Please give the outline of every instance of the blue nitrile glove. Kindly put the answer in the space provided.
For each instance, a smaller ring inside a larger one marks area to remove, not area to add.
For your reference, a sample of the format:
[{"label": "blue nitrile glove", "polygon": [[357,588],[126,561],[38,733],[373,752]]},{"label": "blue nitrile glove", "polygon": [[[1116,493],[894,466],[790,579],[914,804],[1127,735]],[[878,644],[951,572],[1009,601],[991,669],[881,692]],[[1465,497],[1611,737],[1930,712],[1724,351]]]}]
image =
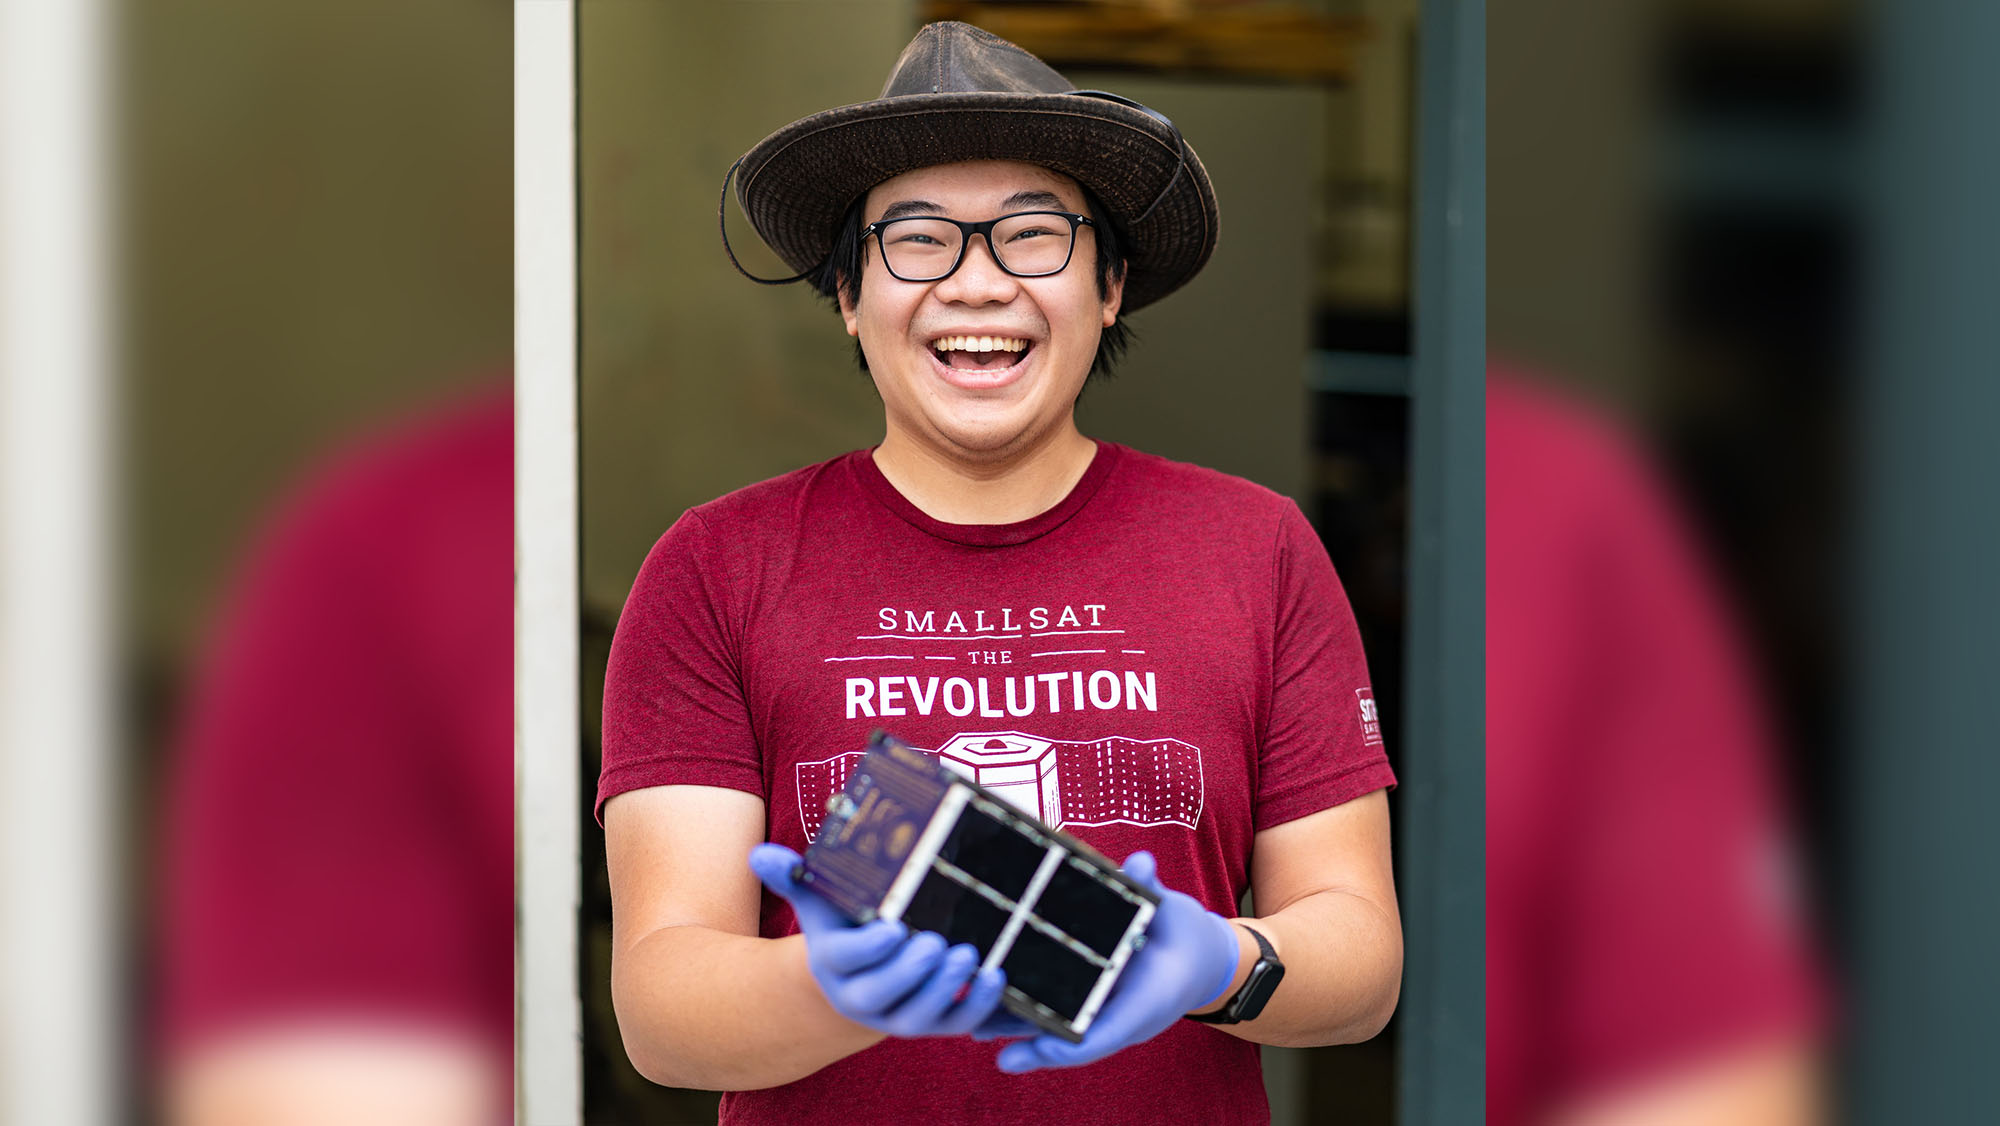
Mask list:
[{"label": "blue nitrile glove", "polygon": [[[1004,974],[996,968],[974,978],[980,960],[973,946],[962,944],[947,950],[944,938],[929,931],[911,936],[903,924],[880,919],[858,927],[850,923],[829,902],[792,878],[800,855],[780,845],[758,844],[749,857],[750,866],[768,889],[791,903],[806,939],[808,963],[813,976],[832,1007],[844,1017],[875,1030],[898,1037],[966,1035],[995,1012],[1004,990]],[[972,984],[963,1000],[953,1001],[968,982]]]},{"label": "blue nitrile glove", "polygon": [[[1240,952],[1234,926],[1187,895],[1166,888],[1158,881],[1153,855],[1143,851],[1132,854],[1123,865],[1125,873],[1161,896],[1161,904],[1147,930],[1147,940],[1128,963],[1106,1003],[1078,1044],[1047,1033],[1003,1047],[998,1056],[998,1068],[1010,1074],[1050,1067],[1066,1067],[1091,1063],[1159,1034],[1187,1013],[1218,1001],[1235,976]],[[1021,1034],[997,1019],[978,1031],[980,1039]]]}]

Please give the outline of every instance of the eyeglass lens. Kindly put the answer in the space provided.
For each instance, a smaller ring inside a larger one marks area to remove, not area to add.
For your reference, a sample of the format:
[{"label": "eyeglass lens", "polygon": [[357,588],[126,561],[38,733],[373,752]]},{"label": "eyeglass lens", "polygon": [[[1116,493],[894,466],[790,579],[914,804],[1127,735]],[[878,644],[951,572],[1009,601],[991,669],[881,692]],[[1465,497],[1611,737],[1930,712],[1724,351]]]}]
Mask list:
[{"label": "eyeglass lens", "polygon": [[[883,223],[878,234],[887,267],[898,278],[914,281],[936,280],[951,272],[963,252],[964,232],[953,222],[917,216]],[[1021,213],[998,219],[991,231],[991,251],[1004,269],[1016,275],[1033,276],[1060,272],[1069,260],[1075,227],[1064,215],[1049,213]]]}]

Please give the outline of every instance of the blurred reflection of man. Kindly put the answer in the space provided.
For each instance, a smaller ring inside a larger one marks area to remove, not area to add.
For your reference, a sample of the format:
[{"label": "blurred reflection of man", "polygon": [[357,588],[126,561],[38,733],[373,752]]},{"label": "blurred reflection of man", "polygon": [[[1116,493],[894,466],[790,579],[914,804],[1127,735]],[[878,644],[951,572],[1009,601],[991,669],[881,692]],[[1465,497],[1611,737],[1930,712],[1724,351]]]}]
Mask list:
[{"label": "blurred reflection of man", "polygon": [[413,419],[351,446],[292,497],[260,538],[207,654],[168,764],[157,974],[164,1116],[174,1126],[292,1125],[481,1126],[507,1119],[512,1035],[511,397],[496,392]]},{"label": "blurred reflection of man", "polygon": [[[924,28],[896,64],[882,99],[813,115],[776,132],[742,158],[739,198],[765,240],[837,305],[885,406],[882,444],[743,489],[684,514],[648,556],[620,620],[608,670],[601,803],[615,913],[613,991],[627,1052],[644,1075],[666,1084],[723,1089],[725,1122],[791,1122],[824,1115],[872,1121],[1266,1121],[1256,1045],[1348,1042],[1375,1035],[1395,1005],[1401,960],[1384,789],[1391,783],[1353,620],[1324,551],[1295,504],[1250,483],[1082,436],[1073,409],[1087,376],[1112,362],[1123,340],[1118,317],[1185,284],[1213,251],[1218,213],[1205,171],[1170,122],[1127,100],[1080,92],[1020,48],[960,23]],[[1065,825],[1165,896],[1147,943],[1081,1044],[1066,1044],[996,1010],[1003,980],[962,948],[882,922],[851,928],[789,875],[818,818],[811,800],[828,760],[859,748],[878,725],[923,748],[970,736],[1033,739],[1062,749]],[[1261,915],[1230,920],[1247,886]]]},{"label": "blurred reflection of man", "polygon": [[1498,1126],[1788,1126],[1819,1121],[1813,1064],[1823,1005],[1788,876],[1783,825],[1769,777],[1769,742],[1746,669],[1694,552],[1657,483],[1609,427],[1514,376],[1496,373],[1488,388],[1487,692],[1488,702],[1488,1121]]}]

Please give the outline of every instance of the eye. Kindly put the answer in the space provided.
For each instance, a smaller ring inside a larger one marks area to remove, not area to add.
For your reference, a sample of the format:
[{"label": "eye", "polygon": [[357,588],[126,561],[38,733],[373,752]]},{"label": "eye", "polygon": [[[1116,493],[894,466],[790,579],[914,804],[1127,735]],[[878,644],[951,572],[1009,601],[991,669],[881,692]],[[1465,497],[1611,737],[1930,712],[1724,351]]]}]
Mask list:
[{"label": "eye", "polygon": [[1008,242],[1017,242],[1044,236],[1050,236],[1060,233],[1044,225],[1021,229],[1008,237]]},{"label": "eye", "polygon": [[891,241],[898,244],[914,243],[920,245],[942,245],[938,240],[927,234],[920,232],[910,231],[912,232],[898,232]]}]

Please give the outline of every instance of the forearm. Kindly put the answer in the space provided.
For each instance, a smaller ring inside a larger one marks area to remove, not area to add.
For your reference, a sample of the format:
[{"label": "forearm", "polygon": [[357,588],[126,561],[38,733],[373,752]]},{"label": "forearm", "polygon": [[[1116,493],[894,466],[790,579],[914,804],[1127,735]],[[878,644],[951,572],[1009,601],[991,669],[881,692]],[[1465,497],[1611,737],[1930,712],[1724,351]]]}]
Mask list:
[{"label": "forearm", "polygon": [[882,1035],[842,1017],[831,1008],[808,969],[804,938],[798,935],[776,940],[750,937],[693,925],[656,929],[614,956],[612,983],[614,1003],[626,1052],[640,1073],[660,1084],[714,1090],[745,1090],[777,1086],[800,1078],[883,1039]]},{"label": "forearm", "polygon": [[171,1059],[163,1076],[160,1119],[171,1126],[240,1126],[245,1123],[321,1126],[362,1122],[375,1126],[475,1126],[499,1121],[504,1113],[508,1057],[457,1029],[437,1029],[384,1017],[376,1020],[322,1018],[249,1025],[209,1038]]},{"label": "forearm", "polygon": [[[1392,911],[1359,894],[1327,889],[1304,897],[1265,917],[1231,920],[1256,928],[1272,943],[1286,969],[1283,981],[1257,1020],[1218,1027],[1246,1040],[1280,1046],[1312,1046],[1363,1041],[1376,1035],[1388,1021],[1399,995],[1402,958],[1401,928]],[[1240,988],[1260,954],[1254,940],[1239,926],[1234,926],[1239,944],[1238,970],[1223,999]],[[1220,1001],[1202,1012],[1222,1007]]]}]

